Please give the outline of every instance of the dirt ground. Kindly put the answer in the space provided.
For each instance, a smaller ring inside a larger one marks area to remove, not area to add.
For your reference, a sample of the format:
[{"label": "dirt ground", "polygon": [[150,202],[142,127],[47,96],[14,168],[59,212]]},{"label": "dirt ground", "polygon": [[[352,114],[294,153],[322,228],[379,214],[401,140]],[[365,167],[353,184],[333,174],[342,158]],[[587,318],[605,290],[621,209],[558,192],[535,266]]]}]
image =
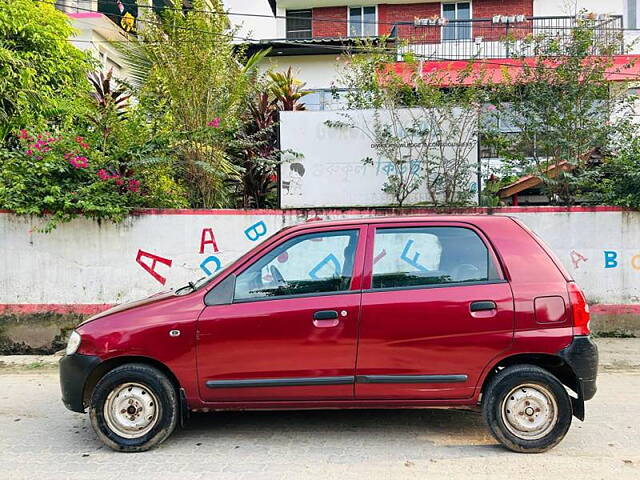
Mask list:
[{"label": "dirt ground", "polygon": [[141,454],[118,454],[102,446],[93,433],[87,416],[67,411],[61,404],[55,357],[0,357],[0,479],[124,479],[135,478],[168,479],[327,479],[510,479],[517,478],[550,480],[558,478],[603,479],[640,479],[640,339],[600,339],[601,367],[596,398],[587,403],[586,422],[575,420],[563,443],[545,454],[529,455],[511,453],[499,446],[487,431],[479,414],[467,411],[449,410],[270,412],[243,412],[194,415],[185,429],[177,430],[160,448]]}]

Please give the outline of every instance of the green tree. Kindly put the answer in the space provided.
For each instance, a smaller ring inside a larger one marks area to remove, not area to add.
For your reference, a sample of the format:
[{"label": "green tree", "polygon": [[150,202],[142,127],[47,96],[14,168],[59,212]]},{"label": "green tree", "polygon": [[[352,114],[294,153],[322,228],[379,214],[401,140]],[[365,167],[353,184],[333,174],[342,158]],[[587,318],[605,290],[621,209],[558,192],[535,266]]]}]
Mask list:
[{"label": "green tree", "polygon": [[144,26],[139,35],[139,42],[121,47],[139,88],[137,94],[152,120],[155,129],[171,137],[171,145],[176,157],[175,168],[187,188],[191,207],[228,207],[232,201],[233,180],[240,181],[241,169],[231,161],[229,150],[234,133],[241,125],[240,119],[251,84],[256,59],[243,64],[243,50],[232,42],[235,30],[231,29],[220,0],[206,2],[199,0],[193,3],[193,9],[185,12],[168,9],[163,10],[160,17],[151,12],[146,12],[140,22]]},{"label": "green tree", "polygon": [[87,74],[92,67],[90,57],[72,45],[67,39],[74,33],[66,14],[57,10],[50,4],[28,0],[0,0],[0,142],[5,141],[10,133],[30,125],[47,122],[63,123],[72,121],[78,105],[75,99],[88,90]]},{"label": "green tree", "polygon": [[[340,79],[341,86],[349,89],[346,98],[349,109],[373,111],[371,119],[357,113],[348,112],[340,114],[342,120],[326,122],[328,126],[339,128],[353,128],[359,130],[371,140],[376,157],[363,159],[364,163],[378,168],[387,175],[382,190],[391,196],[395,205],[404,206],[413,193],[423,191],[429,204],[437,206],[461,205],[468,202],[473,190],[472,174],[476,166],[468,161],[476,145],[477,119],[484,91],[476,86],[443,90],[440,86],[442,78],[438,72],[425,76],[414,75],[410,80],[397,74],[389,65],[395,63],[395,56],[384,49],[364,44],[361,52],[347,57]],[[407,70],[416,71],[418,66],[412,58],[405,56]]]},{"label": "green tree", "polygon": [[[552,203],[573,204],[580,193],[580,187],[591,151],[607,148],[617,129],[614,113],[621,110],[623,101],[610,87],[606,72],[613,69],[613,54],[620,45],[595,35],[594,20],[584,19],[562,39],[544,33],[528,37],[522,44],[523,54],[517,57],[516,68],[503,68],[504,82],[493,89],[495,107],[485,114],[484,140],[497,149],[498,156],[504,158],[518,173],[535,175],[543,181],[544,190]],[[525,57],[526,52],[536,52],[536,57]],[[497,129],[499,123],[510,128]]]}]

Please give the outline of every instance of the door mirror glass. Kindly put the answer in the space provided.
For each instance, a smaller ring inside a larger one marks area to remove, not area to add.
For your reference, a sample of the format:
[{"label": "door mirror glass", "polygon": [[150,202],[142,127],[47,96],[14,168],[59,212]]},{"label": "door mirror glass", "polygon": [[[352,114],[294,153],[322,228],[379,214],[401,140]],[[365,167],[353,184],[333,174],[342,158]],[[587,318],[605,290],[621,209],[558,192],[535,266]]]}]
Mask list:
[{"label": "door mirror glass", "polygon": [[276,247],[242,272],[238,277],[235,286],[234,301],[242,301],[284,296],[345,291],[350,288],[358,236],[358,230],[342,230],[338,231],[310,233],[293,238]]}]

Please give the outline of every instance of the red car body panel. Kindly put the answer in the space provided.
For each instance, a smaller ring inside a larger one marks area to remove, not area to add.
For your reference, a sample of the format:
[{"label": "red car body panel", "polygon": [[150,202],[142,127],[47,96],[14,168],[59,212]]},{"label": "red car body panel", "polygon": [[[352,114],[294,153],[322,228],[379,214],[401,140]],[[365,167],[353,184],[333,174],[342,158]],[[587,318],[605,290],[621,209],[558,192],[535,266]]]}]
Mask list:
[{"label": "red car body panel", "polygon": [[[573,333],[566,275],[539,243],[522,226],[506,216],[435,216],[367,219],[309,223],[285,229],[241,257],[203,288],[187,295],[163,295],[92,318],[77,329],[83,338],[78,353],[97,356],[104,361],[125,357],[143,357],[162,363],[176,376],[190,409],[405,407],[461,405],[476,405],[485,377],[498,362],[515,354],[534,353],[554,355],[572,341]],[[338,293],[205,306],[204,296],[231,274],[237,274],[273,247],[302,232],[332,231],[339,229],[360,230],[350,291]],[[463,226],[477,232],[500,267],[500,281],[432,288],[409,288],[380,291],[370,290],[374,233],[378,226]],[[307,386],[303,385],[232,388],[208,388],[206,383],[226,380],[365,377],[371,375],[466,375],[466,380],[453,383],[376,383],[358,382]],[[319,329],[313,322],[313,313],[319,310],[341,311],[336,327]],[[471,301],[495,301],[496,310],[470,312]],[[541,297],[561,297],[567,312],[558,312],[559,300],[535,300]],[[170,330],[180,330],[180,336],[168,336]]]},{"label": "red car body panel", "polygon": [[[353,376],[356,356],[358,321],[361,293],[351,293],[307,298],[290,298],[206,307],[198,322],[199,338],[198,347],[198,370],[200,394],[204,402],[224,401],[353,399],[353,384],[318,386],[305,386],[242,388],[206,388],[206,381],[233,379],[338,377]],[[313,324],[313,313],[319,310],[334,310],[346,312],[345,316],[339,318],[337,327],[319,328]]]}]

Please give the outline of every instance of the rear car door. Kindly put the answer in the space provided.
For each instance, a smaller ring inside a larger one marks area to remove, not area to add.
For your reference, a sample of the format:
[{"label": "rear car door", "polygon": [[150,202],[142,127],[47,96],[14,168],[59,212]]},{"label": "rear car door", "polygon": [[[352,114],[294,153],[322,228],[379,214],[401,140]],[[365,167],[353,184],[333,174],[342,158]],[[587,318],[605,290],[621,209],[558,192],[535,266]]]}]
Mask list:
[{"label": "rear car door", "polygon": [[268,251],[234,273],[233,298],[232,303],[207,306],[198,319],[198,382],[202,399],[207,402],[246,401],[282,401],[352,399],[353,395],[357,332],[361,294],[360,282],[364,259],[365,226],[350,226],[342,228],[317,227],[286,236]]},{"label": "rear car door", "polygon": [[418,222],[398,224],[373,224],[369,227],[362,300],[360,335],[356,376],[356,399],[450,399],[470,397],[485,366],[512,343],[514,324],[514,312],[512,292],[487,239],[480,230],[469,224],[449,222]]}]

